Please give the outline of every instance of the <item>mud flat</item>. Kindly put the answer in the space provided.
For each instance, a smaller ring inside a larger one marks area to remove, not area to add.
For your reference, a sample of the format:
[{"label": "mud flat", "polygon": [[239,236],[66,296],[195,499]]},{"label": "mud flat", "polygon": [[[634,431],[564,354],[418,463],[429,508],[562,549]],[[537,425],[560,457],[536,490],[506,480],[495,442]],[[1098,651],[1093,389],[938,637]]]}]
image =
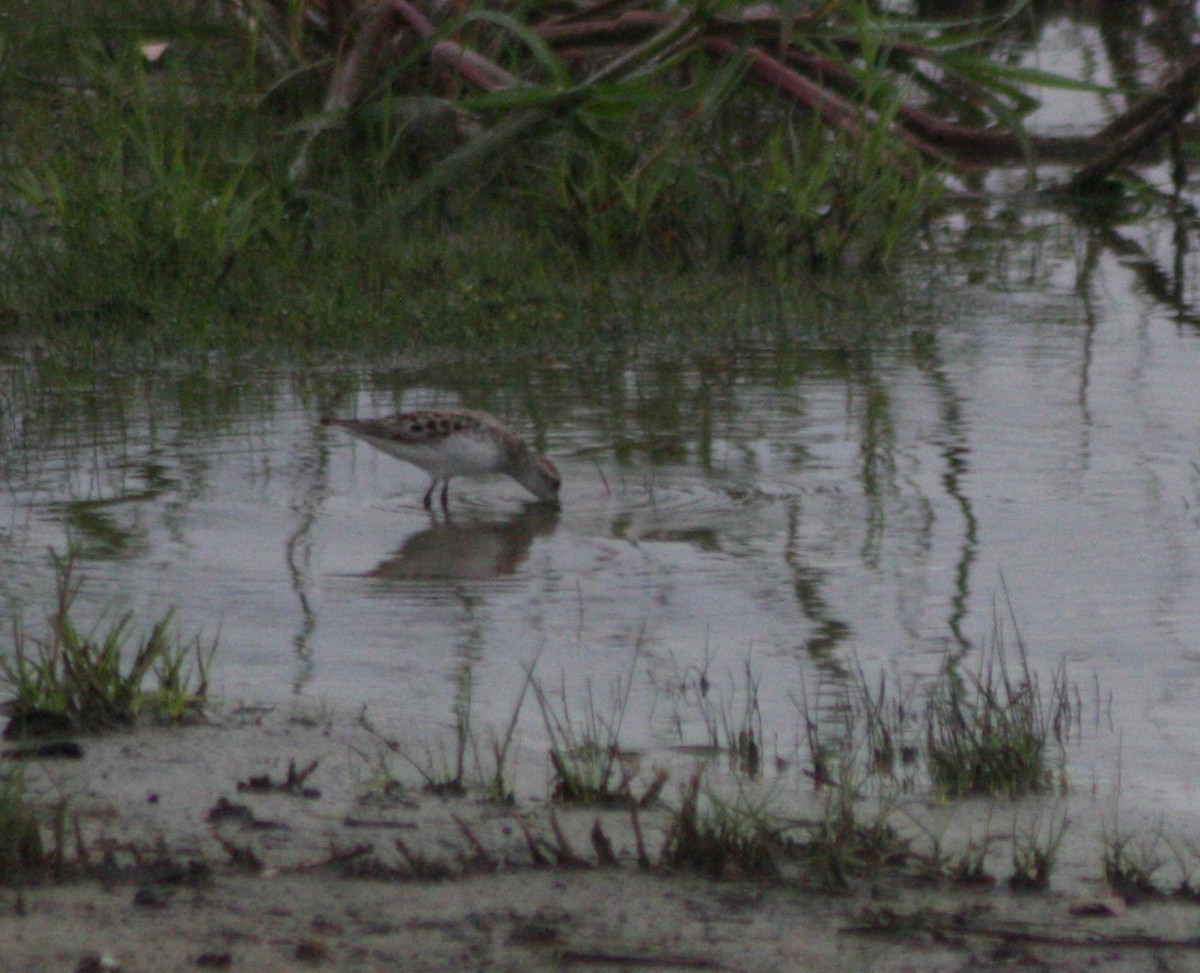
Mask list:
[{"label": "mud flat", "polygon": [[[1161,897],[1128,907],[1087,875],[1099,871],[1091,836],[1064,842],[1064,863],[1048,893],[1015,895],[999,884],[973,888],[885,872],[837,894],[791,878],[707,877],[637,864],[636,837],[624,812],[561,808],[520,796],[516,808],[423,794],[415,787],[371,800],[365,733],[353,721],[297,720],[275,713],[239,710],[187,729],[147,729],[83,740],[82,759],[30,761],[25,772],[31,799],[46,809],[65,800],[71,823],[63,876],[0,886],[0,971],[97,970],[147,971],[340,969],[369,971],[554,970],[921,971],[1006,969],[1103,970],[1200,970],[1200,908],[1190,899]],[[640,823],[655,862],[669,814],[648,810]],[[598,820],[617,861],[608,865],[592,834]]]}]

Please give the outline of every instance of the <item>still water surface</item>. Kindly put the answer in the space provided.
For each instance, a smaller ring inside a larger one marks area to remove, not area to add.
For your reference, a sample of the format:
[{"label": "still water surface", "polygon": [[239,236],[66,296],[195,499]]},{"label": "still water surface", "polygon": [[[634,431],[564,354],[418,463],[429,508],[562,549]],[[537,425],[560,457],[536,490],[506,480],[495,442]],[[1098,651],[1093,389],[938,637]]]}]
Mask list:
[{"label": "still water surface", "polygon": [[[221,698],[353,711],[364,706],[381,730],[417,739],[442,733],[468,691],[475,727],[505,727],[529,666],[579,714],[589,698],[603,713],[633,671],[621,743],[651,752],[706,741],[704,722],[683,691],[703,671],[731,711],[755,678],[769,751],[793,758],[802,737],[801,694],[857,665],[908,686],[936,672],[948,652],[976,654],[990,641],[997,608],[1013,645],[1011,612],[1043,682],[1063,659],[1093,724],[1091,744],[1068,752],[1070,777],[1081,788],[1122,778],[1123,800],[1185,816],[1194,809],[1200,761],[1200,338],[1180,286],[1171,304],[1146,283],[1160,240],[1150,228],[1134,252],[1060,224],[1041,226],[1028,245],[981,247],[955,270],[922,268],[914,277],[941,278],[932,301],[895,302],[879,329],[845,338],[849,324],[827,307],[820,337],[801,309],[774,314],[770,328],[713,346],[632,351],[618,338],[604,359],[542,358],[500,366],[411,362],[272,367],[223,362],[66,382],[43,374],[29,349],[14,349],[5,365],[0,464],[0,604],[34,630],[53,604],[48,545],[63,549],[68,530],[88,549],[82,604],[156,618],[173,605],[182,630],[220,634],[213,689]],[[554,459],[565,479],[561,514],[539,508],[510,480],[454,481],[449,524],[421,508],[425,475],[317,423],[318,417],[460,403],[501,413]],[[540,753],[546,732],[528,700],[520,721],[521,745]]]}]

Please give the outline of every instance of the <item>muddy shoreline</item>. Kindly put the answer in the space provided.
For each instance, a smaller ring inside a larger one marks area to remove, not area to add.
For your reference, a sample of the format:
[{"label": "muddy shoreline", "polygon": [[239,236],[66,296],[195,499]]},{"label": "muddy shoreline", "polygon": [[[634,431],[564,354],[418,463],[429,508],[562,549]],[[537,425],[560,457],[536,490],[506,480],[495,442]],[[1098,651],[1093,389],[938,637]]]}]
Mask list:
[{"label": "muddy shoreline", "polygon": [[[1001,884],[972,888],[884,874],[837,894],[788,879],[712,878],[638,866],[634,835],[623,812],[557,808],[526,794],[512,810],[463,798],[430,797],[413,787],[384,800],[364,801],[361,726],[254,711],[238,711],[186,729],[146,729],[84,740],[83,759],[30,762],[25,771],[31,797],[46,811],[64,800],[83,837],[84,861],[68,862],[69,877],[0,886],[0,972],[118,968],[124,971],[341,969],[410,971],[611,969],[788,971],[1023,969],[1089,970],[1200,969],[1199,906],[1167,897],[1125,908],[1098,883],[1073,879],[1088,869],[1066,865],[1048,894],[1015,895]],[[597,820],[612,844],[617,863],[600,867],[591,834]],[[667,815],[650,812],[642,820],[655,860]],[[554,863],[554,849],[566,847],[580,862]],[[546,864],[535,865],[529,836],[541,842]],[[74,836],[67,843],[68,857],[78,857]],[[1105,906],[1080,916],[1089,901]]]}]

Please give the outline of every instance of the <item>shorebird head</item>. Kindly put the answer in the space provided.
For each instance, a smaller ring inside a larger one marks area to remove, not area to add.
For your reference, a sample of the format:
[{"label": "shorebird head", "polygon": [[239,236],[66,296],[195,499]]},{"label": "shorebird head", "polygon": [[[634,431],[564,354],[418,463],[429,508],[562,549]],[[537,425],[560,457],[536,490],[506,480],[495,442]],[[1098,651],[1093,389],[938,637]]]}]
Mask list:
[{"label": "shorebird head", "polygon": [[561,485],[561,477],[555,466],[546,458],[534,450],[526,448],[511,475],[541,501],[558,504],[558,496]]}]

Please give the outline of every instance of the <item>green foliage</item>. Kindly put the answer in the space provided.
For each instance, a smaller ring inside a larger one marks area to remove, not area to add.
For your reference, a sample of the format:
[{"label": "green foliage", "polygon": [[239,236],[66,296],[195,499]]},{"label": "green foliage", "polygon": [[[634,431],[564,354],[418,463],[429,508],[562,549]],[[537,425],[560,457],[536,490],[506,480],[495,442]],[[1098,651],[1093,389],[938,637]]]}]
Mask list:
[{"label": "green foliage", "polygon": [[14,621],[11,653],[0,657],[0,681],[13,692],[10,708],[17,732],[33,732],[42,725],[93,730],[128,724],[145,714],[160,720],[178,721],[202,708],[207,691],[207,674],[217,643],[204,645],[198,636],[183,641],[172,634],[173,612],[169,611],[141,639],[130,638],[131,612],[105,628],[85,635],[79,631],[71,614],[80,583],[75,574],[76,553],[73,548],[65,557],[53,554],[57,588],[57,608],[49,620],[49,635],[33,637]]},{"label": "green foliage", "polygon": [[[264,3],[254,29],[218,14],[131,1],[73,12],[70,31],[55,4],[30,12],[30,29],[0,46],[0,92],[21,117],[0,160],[0,189],[9,201],[9,232],[20,245],[0,247],[0,299],[26,324],[158,338],[173,331],[193,341],[328,340],[358,333],[426,336],[462,314],[470,270],[436,281],[439,265],[494,266],[478,315],[464,310],[478,341],[524,326],[531,300],[541,309],[562,305],[561,292],[598,265],[621,274],[653,263],[657,271],[761,258],[801,267],[884,266],[935,197],[931,180],[897,178],[882,150],[891,119],[877,113],[878,139],[835,138],[753,87],[744,58],[710,59],[696,38],[712,12],[697,8],[582,73],[523,17],[477,5],[366,83],[351,104],[317,106],[320,37],[293,5]],[[431,44],[456,36],[521,79],[521,84],[479,94],[462,88],[452,98],[423,88]],[[161,60],[151,63],[139,48],[156,37],[171,41]]]},{"label": "green foliage", "polygon": [[974,794],[1015,795],[1043,790],[1050,785],[1052,777],[1048,754],[1054,710],[1067,706],[1064,669],[1057,670],[1048,703],[1043,699],[1036,678],[1030,672],[1023,645],[1019,645],[1019,669],[1011,672],[998,630],[988,651],[982,656],[978,672],[962,674],[947,667],[931,694],[926,713],[926,759],[934,788],[951,797]]},{"label": "green foliage", "polygon": [[0,765],[0,881],[11,880],[44,860],[44,852],[41,831],[37,820],[25,799],[24,779],[18,768]]},{"label": "green foliage", "polygon": [[1164,840],[1162,824],[1148,834],[1139,834],[1123,828],[1115,821],[1111,825],[1106,820],[1102,836],[1102,866],[1104,879],[1113,890],[1130,900],[1160,897],[1163,893],[1154,880],[1155,874],[1166,864],[1158,847]]},{"label": "green foliage", "polygon": [[131,299],[145,290],[132,285],[139,281],[188,297],[216,287],[256,237],[282,220],[279,196],[254,170],[255,154],[250,119],[229,104],[203,95],[175,79],[152,77],[138,60],[109,58],[103,50],[77,50],[77,67],[93,90],[93,97],[68,100],[62,112],[73,142],[45,160],[34,154],[30,164],[9,173],[9,190],[42,224],[42,230],[28,237],[34,268],[68,283],[82,296]]},{"label": "green foliage", "polygon": [[781,847],[779,824],[764,808],[747,802],[743,796],[732,802],[723,801],[711,794],[702,794],[699,776],[694,776],[684,791],[680,808],[672,817],[661,855],[661,862],[668,867],[692,869],[716,876],[727,875],[730,871],[741,874],[772,875],[778,871],[775,858]]},{"label": "green foliage", "polygon": [[[1003,19],[942,25],[882,14],[861,0],[781,15],[774,27],[754,26],[738,4],[645,5],[627,35],[577,36],[577,30],[605,31],[613,20],[557,16],[534,3],[500,9],[480,0],[417,29],[390,24],[371,35],[372,15],[323,24],[291,0],[260,0],[248,18],[227,5],[47,1],[23,4],[20,33],[0,35],[0,96],[11,107],[0,171],[6,218],[0,232],[0,311],[32,330],[53,328],[193,345],[407,341],[528,344],[530,330],[584,329],[608,308],[595,276],[629,280],[632,294],[646,288],[645,278],[752,267],[767,282],[792,281],[800,273],[888,271],[940,198],[937,158],[902,130],[914,85],[922,87],[950,114],[1016,127],[1033,102],[1020,85],[1067,81],[989,61],[980,51]],[[151,39],[170,43],[153,62],[141,49]],[[456,67],[469,63],[491,81],[468,80]],[[818,86],[806,100],[796,79]]]},{"label": "green foliage", "polygon": [[850,787],[856,791],[867,785],[879,793],[912,790],[924,781],[939,795],[955,798],[974,795],[1013,796],[1045,790],[1055,782],[1055,753],[1077,716],[1070,705],[1065,666],[1056,668],[1049,691],[1045,693],[1029,667],[1025,646],[1018,636],[1015,663],[1006,649],[1000,623],[996,619],[990,641],[980,652],[976,672],[964,671],[962,659],[948,657],[934,680],[919,693],[896,694],[882,674],[873,686],[859,667],[833,685],[819,687],[816,698],[801,700],[813,777],[818,786]]},{"label": "green foliage", "polygon": [[893,860],[903,860],[907,849],[888,821],[889,809],[887,804],[880,805],[875,814],[862,815],[858,792],[845,782],[826,788],[822,816],[806,825],[806,839],[800,846],[801,855],[816,880],[830,888],[845,889],[853,877],[878,869]]},{"label": "green foliage", "polygon": [[1014,825],[1012,854],[1013,874],[1008,882],[1015,891],[1045,892],[1049,887],[1051,874],[1058,860],[1059,851],[1067,828],[1067,818],[1065,813],[1051,812],[1044,827],[1040,814],[1022,830]]}]

